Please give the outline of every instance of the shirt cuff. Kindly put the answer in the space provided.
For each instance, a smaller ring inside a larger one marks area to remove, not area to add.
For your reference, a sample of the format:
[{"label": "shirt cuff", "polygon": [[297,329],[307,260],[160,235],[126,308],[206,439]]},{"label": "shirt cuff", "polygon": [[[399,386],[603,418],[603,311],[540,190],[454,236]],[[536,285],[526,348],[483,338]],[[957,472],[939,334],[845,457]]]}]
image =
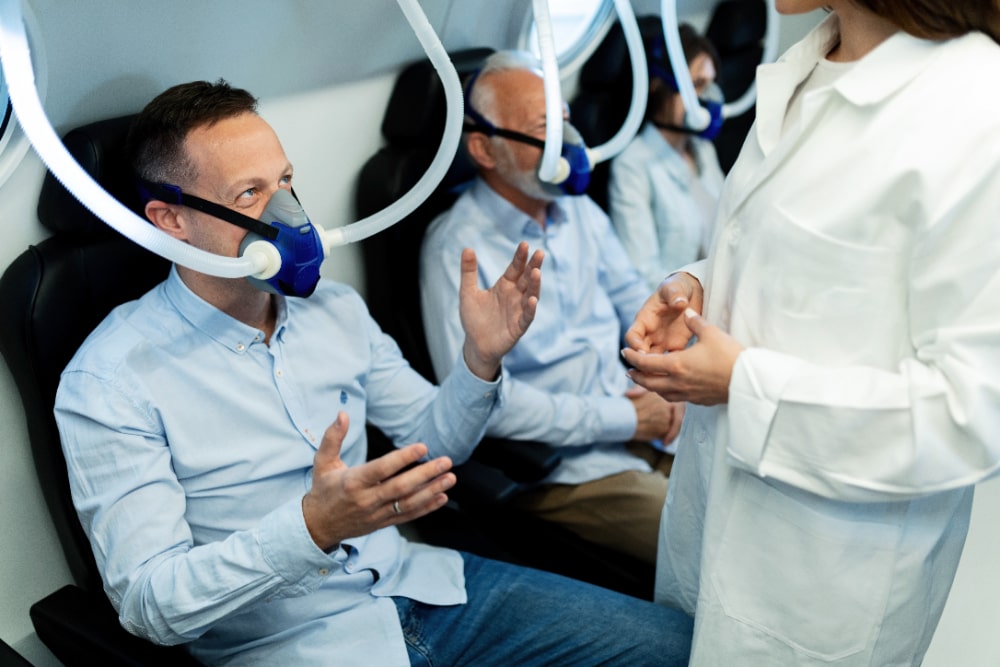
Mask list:
[{"label": "shirt cuff", "polygon": [[760,348],[749,348],[741,352],[734,366],[729,387],[728,416],[730,423],[728,449],[729,456],[738,466],[760,475],[768,437],[781,397],[798,364],[792,357]]},{"label": "shirt cuff", "polygon": [[331,573],[342,567],[347,555],[338,547],[328,554],[317,546],[310,535],[303,516],[300,498],[296,498],[268,514],[259,525],[259,540],[263,556],[274,572],[289,585],[283,588],[283,595],[292,596],[305,594],[316,590]]},{"label": "shirt cuff", "polygon": [[684,266],[670,273],[665,278],[678,273],[688,273],[698,280],[698,281],[704,288],[705,282],[705,270],[708,263],[704,259]]},{"label": "shirt cuff", "polygon": [[495,380],[489,381],[484,380],[473,373],[468,367],[463,356],[460,352],[457,366],[462,370],[458,373],[454,373],[459,396],[470,398],[467,402],[472,406],[499,407],[503,404],[502,391],[502,379],[506,372],[502,364]]},{"label": "shirt cuff", "polygon": [[604,435],[600,440],[608,442],[626,442],[633,439],[638,424],[635,410],[631,401],[623,397],[608,397],[597,399],[594,407],[599,417]]}]

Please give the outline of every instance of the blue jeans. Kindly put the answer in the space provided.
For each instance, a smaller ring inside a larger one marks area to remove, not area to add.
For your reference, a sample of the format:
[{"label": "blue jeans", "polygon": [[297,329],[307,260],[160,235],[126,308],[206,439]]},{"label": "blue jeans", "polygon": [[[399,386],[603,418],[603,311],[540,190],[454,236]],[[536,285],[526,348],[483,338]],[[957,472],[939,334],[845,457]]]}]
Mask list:
[{"label": "blue jeans", "polygon": [[411,665],[431,667],[514,665],[521,667],[620,665],[632,667],[687,665],[694,622],[686,613],[561,576],[463,553],[468,604],[451,606],[434,606],[399,597],[394,598],[400,617]]}]

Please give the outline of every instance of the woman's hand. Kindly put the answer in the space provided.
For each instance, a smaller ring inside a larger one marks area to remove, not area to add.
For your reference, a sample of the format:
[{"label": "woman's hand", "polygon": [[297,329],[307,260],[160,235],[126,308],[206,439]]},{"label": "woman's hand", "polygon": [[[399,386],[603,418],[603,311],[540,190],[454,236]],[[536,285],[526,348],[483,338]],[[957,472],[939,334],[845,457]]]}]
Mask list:
[{"label": "woman's hand", "polygon": [[687,309],[677,323],[682,324],[688,331],[688,336],[697,335],[697,341],[685,349],[665,352],[625,349],[622,353],[626,361],[632,368],[628,374],[635,383],[657,393],[670,402],[685,401],[702,405],[713,405],[728,402],[728,391],[734,365],[743,348],[737,341],[717,327],[710,324],[692,309]]},{"label": "woman's hand", "polygon": [[679,272],[667,277],[647,300],[637,315],[633,324],[625,335],[626,344],[635,350],[654,353],[679,350],[683,350],[687,345],[692,335],[684,320],[684,313],[689,307],[700,314],[702,308],[703,290],[699,281],[691,274]]}]

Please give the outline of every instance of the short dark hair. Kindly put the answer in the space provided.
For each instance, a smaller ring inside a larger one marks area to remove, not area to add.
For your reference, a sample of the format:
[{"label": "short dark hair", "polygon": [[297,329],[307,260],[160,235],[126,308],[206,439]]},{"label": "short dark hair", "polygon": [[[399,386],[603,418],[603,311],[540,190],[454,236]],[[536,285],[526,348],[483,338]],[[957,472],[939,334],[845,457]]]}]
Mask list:
[{"label": "short dark hair", "polygon": [[188,134],[196,128],[212,125],[218,121],[248,113],[256,113],[258,100],[247,91],[233,87],[222,78],[215,82],[197,81],[176,85],[166,90],[149,102],[133,121],[129,132],[126,150],[130,165],[136,175],[151,182],[185,185],[197,177],[184,151],[183,144]]},{"label": "short dark hair", "polygon": [[960,36],[973,31],[982,31],[1000,44],[1000,4],[995,0],[853,0],[857,4],[890,21],[906,32],[917,37],[929,39],[943,39]]}]

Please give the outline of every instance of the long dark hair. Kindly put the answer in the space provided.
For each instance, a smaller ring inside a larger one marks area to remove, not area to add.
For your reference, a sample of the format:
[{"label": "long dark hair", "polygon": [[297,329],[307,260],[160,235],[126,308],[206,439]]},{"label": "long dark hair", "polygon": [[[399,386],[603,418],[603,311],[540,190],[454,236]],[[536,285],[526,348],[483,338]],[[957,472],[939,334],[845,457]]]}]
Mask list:
[{"label": "long dark hair", "polygon": [[890,21],[906,32],[917,37],[931,39],[941,39],[959,36],[972,31],[980,31],[988,35],[1000,45],[1000,4],[995,0],[852,0],[857,4]]}]

